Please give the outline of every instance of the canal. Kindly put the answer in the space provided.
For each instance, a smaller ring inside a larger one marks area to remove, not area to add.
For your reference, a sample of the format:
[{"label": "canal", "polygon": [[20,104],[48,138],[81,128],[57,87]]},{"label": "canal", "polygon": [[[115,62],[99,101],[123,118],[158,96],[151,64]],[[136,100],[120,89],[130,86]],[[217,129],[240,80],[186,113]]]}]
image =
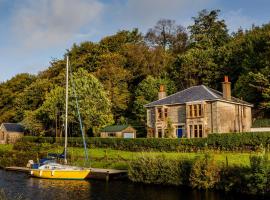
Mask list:
[{"label": "canal", "polygon": [[104,181],[97,181],[93,180],[89,181],[73,181],[53,180],[30,178],[25,173],[8,172],[0,169],[0,189],[3,190],[10,200],[15,198],[23,200],[27,199],[32,200],[40,200],[44,199],[53,200],[55,199],[60,200],[84,200],[88,199],[93,200],[124,200],[128,199],[133,200],[180,200],[222,200],[245,199],[245,200],[254,199],[250,197],[241,195],[226,195],[220,192],[206,192],[195,190],[189,188],[161,186],[154,186],[138,184],[134,184],[128,181],[111,181],[107,183]]}]

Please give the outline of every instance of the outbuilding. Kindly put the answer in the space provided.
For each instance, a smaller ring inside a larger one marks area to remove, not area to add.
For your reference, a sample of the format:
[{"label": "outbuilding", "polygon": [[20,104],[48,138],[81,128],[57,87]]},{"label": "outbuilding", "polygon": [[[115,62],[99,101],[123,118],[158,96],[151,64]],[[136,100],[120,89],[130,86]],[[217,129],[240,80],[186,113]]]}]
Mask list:
[{"label": "outbuilding", "polygon": [[130,125],[110,125],[112,126],[108,126],[102,129],[101,132],[100,137],[103,138],[115,137],[118,138],[136,138],[136,130]]},{"label": "outbuilding", "polygon": [[24,136],[24,128],[21,124],[15,123],[2,123],[0,127],[0,144],[9,144],[14,143],[19,139]]}]

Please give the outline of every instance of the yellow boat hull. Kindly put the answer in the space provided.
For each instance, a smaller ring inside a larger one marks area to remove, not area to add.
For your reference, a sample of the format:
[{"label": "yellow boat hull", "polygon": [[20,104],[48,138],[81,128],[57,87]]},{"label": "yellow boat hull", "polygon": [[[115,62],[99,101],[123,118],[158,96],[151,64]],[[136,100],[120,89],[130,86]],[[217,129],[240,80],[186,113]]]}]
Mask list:
[{"label": "yellow boat hull", "polygon": [[76,180],[82,180],[87,178],[87,177],[90,173],[90,169],[76,170],[62,170],[40,169],[34,169],[30,171],[31,176],[39,178],[50,179],[57,179]]}]

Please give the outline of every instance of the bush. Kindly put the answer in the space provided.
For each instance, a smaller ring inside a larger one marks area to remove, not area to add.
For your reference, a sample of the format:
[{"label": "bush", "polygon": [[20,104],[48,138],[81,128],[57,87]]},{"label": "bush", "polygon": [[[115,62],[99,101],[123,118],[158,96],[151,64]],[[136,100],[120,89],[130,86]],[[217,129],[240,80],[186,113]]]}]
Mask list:
[{"label": "bush", "polygon": [[213,160],[210,156],[206,154],[204,158],[197,159],[193,165],[191,171],[189,180],[191,185],[193,188],[204,189],[209,189],[214,188],[214,186],[218,183],[220,178],[220,173],[219,175],[220,170]]},{"label": "bush", "polygon": [[269,171],[268,166],[268,160],[266,157],[262,156],[251,156],[250,159],[250,164],[251,166],[250,171],[245,177],[247,185],[247,192],[253,194],[262,194],[266,193],[266,190],[268,186],[269,188],[268,181],[268,175]]},{"label": "bush", "polygon": [[187,184],[191,163],[187,161],[173,160],[167,159],[163,156],[153,157],[147,157],[143,156],[131,162],[129,168],[129,172],[128,174],[130,179],[134,182],[141,182],[149,184],[153,184],[174,185],[180,185]]},{"label": "bush", "polygon": [[[270,132],[260,133],[251,133],[239,133],[217,134],[210,134],[208,138],[180,139],[171,139],[149,138],[123,139],[125,138],[87,138],[87,143],[89,147],[108,148],[131,151],[166,151],[191,152],[195,152],[206,149],[218,150],[231,151],[253,151],[260,150],[261,146],[269,148],[270,142]],[[64,140],[57,139],[50,137],[38,137],[26,136],[21,139],[25,142],[44,143],[57,143],[63,145]],[[81,138],[77,138],[73,137],[68,139],[68,145],[75,147],[83,147],[83,143]]]}]

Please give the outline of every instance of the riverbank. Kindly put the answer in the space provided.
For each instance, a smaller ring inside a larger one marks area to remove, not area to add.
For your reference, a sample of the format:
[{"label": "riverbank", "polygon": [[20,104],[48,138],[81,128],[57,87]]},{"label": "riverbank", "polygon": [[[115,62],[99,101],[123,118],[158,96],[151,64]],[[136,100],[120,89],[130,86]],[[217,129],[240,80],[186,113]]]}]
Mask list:
[{"label": "riverbank", "polygon": [[[210,150],[198,152],[185,153],[181,152],[136,152],[102,148],[92,148],[88,150],[90,162],[85,162],[83,148],[77,147],[70,147],[68,153],[70,164],[80,166],[100,168],[125,169],[129,169],[129,179],[134,182],[150,184],[175,185],[190,186],[196,188],[209,190],[210,189],[238,192],[259,195],[263,194],[268,195],[270,191],[270,171],[269,160],[266,161],[270,156],[263,148],[259,151],[246,153],[217,151]],[[43,157],[50,153],[63,153],[63,148],[57,144],[39,143],[30,143],[20,142],[13,145],[0,145],[0,166],[4,167],[13,165],[20,166],[25,166],[29,159],[35,160]]]},{"label": "riverbank", "polygon": [[[220,166],[226,165],[231,166],[237,166],[250,167],[250,156],[260,154],[260,151],[256,152],[251,152],[247,153],[218,151],[212,151],[210,150],[206,151],[185,153],[181,152],[159,152],[155,151],[149,152],[138,152],[118,150],[107,148],[94,148],[88,149],[89,162],[85,163],[84,154],[84,149],[80,147],[69,147],[69,158],[70,163],[75,165],[82,166],[101,168],[124,169],[128,169],[130,162],[137,159],[141,157],[152,157],[163,156],[168,159],[173,160],[185,160],[194,161],[195,159],[204,157],[206,152],[210,153],[216,163]],[[0,145],[0,152],[12,153],[13,151],[13,158],[16,159],[16,156],[14,156],[17,153],[29,152],[31,154],[36,154],[32,157],[32,161],[34,159],[40,158],[48,153],[62,153],[63,149],[61,146],[44,143],[39,145],[39,149],[35,146],[38,144],[30,143],[24,146],[28,146],[26,148],[20,144],[15,146],[15,150],[13,149],[13,145]],[[268,153],[269,158],[270,157],[270,153]],[[25,149],[28,147],[30,149]],[[26,164],[28,160],[26,160]],[[1,167],[1,160],[0,165]],[[24,167],[25,165],[21,166]]]}]

